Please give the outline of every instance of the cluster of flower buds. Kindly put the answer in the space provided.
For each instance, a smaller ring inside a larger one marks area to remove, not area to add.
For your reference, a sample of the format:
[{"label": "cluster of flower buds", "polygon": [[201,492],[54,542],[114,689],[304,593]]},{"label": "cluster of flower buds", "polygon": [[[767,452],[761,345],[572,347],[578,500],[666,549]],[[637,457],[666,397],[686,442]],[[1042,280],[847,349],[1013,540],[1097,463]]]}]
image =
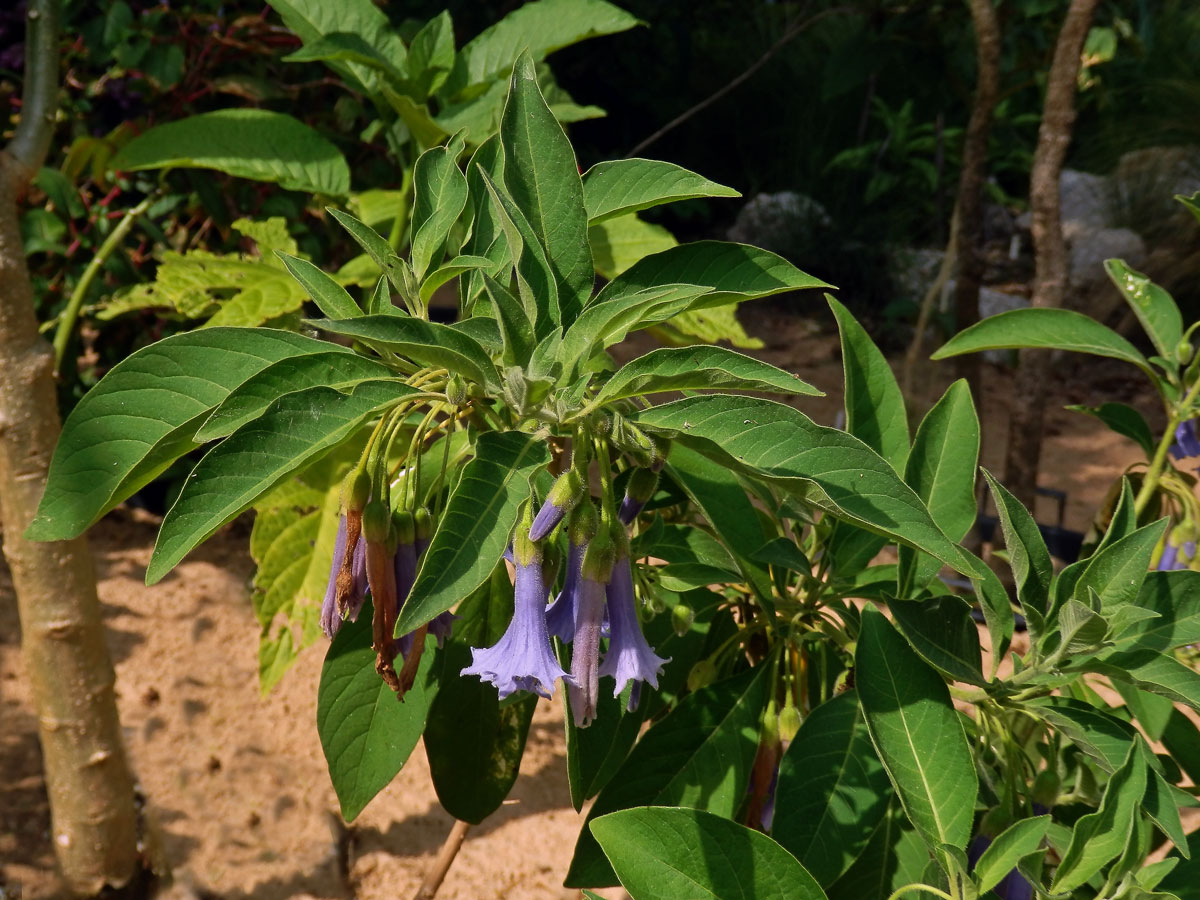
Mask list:
[{"label": "cluster of flower buds", "polygon": [[[559,477],[535,516],[533,503],[528,504],[513,543],[512,561],[515,569],[515,614],[506,632],[492,648],[473,648],[472,664],[461,671],[465,675],[475,675],[495,685],[502,699],[517,690],[533,691],[548,699],[558,678],[565,682],[575,722],[582,728],[595,719],[600,677],[614,678],[613,696],[619,696],[632,681],[630,709],[637,705],[642,681],[657,689],[659,673],[668,660],[658,657],[645,639],[638,618],[629,541],[625,526],[633,521],[657,488],[657,473],[641,468],[630,477],[619,514],[601,515],[586,489],[583,474],[574,466]],[[562,590],[547,608],[552,579],[546,574],[555,531],[565,519],[567,544]],[[551,643],[551,636],[572,647],[569,673],[559,665]],[[601,660],[601,640],[608,637],[608,646]],[[612,510],[615,506],[610,497],[604,508]]]}]

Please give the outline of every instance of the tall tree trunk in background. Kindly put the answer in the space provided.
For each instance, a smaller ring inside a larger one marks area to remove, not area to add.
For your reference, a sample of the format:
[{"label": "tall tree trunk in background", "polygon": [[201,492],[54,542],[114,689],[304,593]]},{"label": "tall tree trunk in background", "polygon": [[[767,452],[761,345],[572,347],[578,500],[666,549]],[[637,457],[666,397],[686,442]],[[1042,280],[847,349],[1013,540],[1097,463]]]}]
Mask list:
[{"label": "tall tree trunk in background", "polygon": [[[979,320],[979,296],[984,267],[983,201],[987,169],[988,137],[995,107],[999,97],[1001,32],[993,0],[969,0],[977,54],[977,84],[971,114],[965,136],[957,201],[958,224],[957,247],[959,265],[955,288],[955,313],[956,331],[960,332]],[[978,404],[982,401],[980,355],[967,354],[957,358],[958,375],[967,379]]]},{"label": "tall tree trunk in background", "polygon": [[33,292],[20,238],[18,202],[49,150],[58,93],[59,0],[30,0],[28,7],[25,77],[21,121],[9,145],[0,155],[0,519],[4,553],[12,572],[22,632],[22,652],[36,707],[52,821],[52,841],[66,885],[76,894],[96,894],[106,887],[127,885],[138,869],[138,825],[133,783],[121,738],[114,693],[114,672],[105,641],[91,557],[85,538],[55,543],[31,543],[22,537],[43,493],[48,464],[59,433],[51,348],[39,335]]},{"label": "tall tree trunk in background", "polygon": [[[1075,121],[1075,95],[1082,50],[1098,0],[1072,0],[1059,33],[1049,74],[1039,135],[1031,173],[1032,232],[1035,256],[1035,272],[1032,301],[1034,307],[1061,307],[1067,284],[1067,258],[1060,217],[1060,175]],[[1052,357],[1044,351],[1021,351],[1013,393],[1005,471],[1007,488],[1031,510],[1034,506],[1041,446],[1046,382]]]}]

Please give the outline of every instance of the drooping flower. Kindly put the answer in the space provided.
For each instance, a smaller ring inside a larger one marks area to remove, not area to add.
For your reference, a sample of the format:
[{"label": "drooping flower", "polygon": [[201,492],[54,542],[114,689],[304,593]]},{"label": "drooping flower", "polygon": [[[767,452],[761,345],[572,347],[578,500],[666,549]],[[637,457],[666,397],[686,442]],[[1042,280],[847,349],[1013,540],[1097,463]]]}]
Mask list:
[{"label": "drooping flower", "polygon": [[641,468],[634,471],[630,477],[626,487],[626,492],[618,511],[618,520],[627,525],[632,523],[656,491],[659,477],[657,472],[648,468]]},{"label": "drooping flower", "polygon": [[[432,521],[427,509],[419,508],[412,516],[412,542],[406,545],[405,539],[409,536],[407,525],[402,519],[398,525],[399,540],[395,561],[399,602],[401,609],[409,596],[417,576],[419,562],[430,544],[432,533]],[[447,609],[427,623],[427,633],[435,635],[440,649],[452,631],[452,624],[459,617]],[[397,647],[400,654],[406,658],[414,640],[415,631],[406,634],[397,639]]]},{"label": "drooping flower", "polygon": [[[329,578],[321,609],[319,621],[324,634],[331,639],[338,633],[344,620],[337,603],[337,581],[344,564],[348,541],[348,529],[347,518],[343,513],[339,520]],[[365,542],[359,540],[354,549],[351,561],[351,587],[346,597],[346,617],[354,622],[365,600],[367,589]]]},{"label": "drooping flower", "polygon": [[594,504],[590,499],[578,504],[571,514],[568,530],[568,548],[563,588],[547,611],[547,626],[550,634],[568,643],[574,638],[577,603],[576,592],[580,571],[588,544],[596,535],[599,521]]},{"label": "drooping flower", "polygon": [[599,651],[605,610],[607,585],[612,580],[615,557],[615,548],[608,529],[603,529],[590,541],[581,566],[575,596],[575,623],[572,646],[571,673],[575,684],[568,686],[568,695],[576,727],[587,727],[595,717],[599,690]]},{"label": "drooping flower", "polygon": [[582,481],[578,472],[573,467],[558,477],[533,521],[530,531],[530,540],[541,541],[556,527],[579,500],[583,493]]},{"label": "drooping flower", "polygon": [[637,616],[631,564],[628,554],[627,539],[622,528],[619,532],[618,554],[607,590],[608,611],[611,630],[610,644],[599,670],[600,677],[612,675],[615,679],[614,696],[618,696],[630,680],[644,681],[657,688],[657,680],[663,666],[670,661],[657,656],[644,637]]},{"label": "drooping flower", "polygon": [[501,700],[518,690],[535,692],[548,699],[552,694],[554,683],[559,677],[569,682],[573,680],[559,664],[554,655],[546,625],[546,604],[548,593],[542,569],[542,556],[539,546],[528,537],[532,518],[528,507],[514,543],[515,581],[514,615],[505,633],[492,648],[472,648],[472,664],[460,671],[464,675],[475,675],[496,686]]},{"label": "drooping flower", "polygon": [[1197,433],[1197,419],[1189,419],[1179,424],[1175,430],[1175,440],[1168,448],[1169,453],[1176,459],[1180,459],[1200,456],[1200,437]]}]

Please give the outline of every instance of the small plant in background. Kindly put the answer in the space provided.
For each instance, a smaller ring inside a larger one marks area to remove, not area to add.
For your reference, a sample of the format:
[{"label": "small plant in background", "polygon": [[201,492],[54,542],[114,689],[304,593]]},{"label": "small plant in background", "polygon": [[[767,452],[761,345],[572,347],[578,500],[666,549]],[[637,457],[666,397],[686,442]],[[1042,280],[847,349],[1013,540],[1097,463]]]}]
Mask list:
[{"label": "small plant in background", "polygon": [[[1176,472],[1166,461],[1177,425],[1191,419],[1196,367],[1170,299],[1115,267],[1162,357],[1153,363],[1082,315],[1047,322],[997,317],[958,337],[941,354],[1017,344],[1085,349],[1133,361],[1160,386],[1172,421],[1136,488],[1128,478],[1093,553],[1056,575],[1032,516],[989,476],[1030,643],[1014,653],[1014,605],[991,569],[959,543],[973,522],[980,430],[967,384],[955,382],[910,435],[903,399],[884,357],[841,303],[829,297],[843,345],[847,431],[821,427],[796,409],[746,392],[809,396],[817,390],[782,370],[718,346],[659,348],[617,367],[607,350],[631,333],[729,304],[824,285],[766,250],[714,241],[668,246],[629,265],[596,290],[596,226],[675,200],[729,191],[670,163],[633,159],[598,164],[583,175],[528,53],[503,83],[497,134],[471,146],[465,129],[431,140],[412,166],[410,196],[382,234],[348,212],[329,210],[381,275],[359,300],[339,277],[278,246],[279,264],[321,311],[297,331],[229,324],[171,336],[116,365],[69,417],[31,537],[74,536],[181,456],[210,443],[163,522],[146,579],[161,580],[187,553],[239,514],[254,508],[255,610],[263,626],[261,681],[273,684],[305,642],[332,635],[318,690],[318,728],[344,816],[351,820],[392,780],[423,736],[439,801],[462,823],[479,823],[499,807],[516,778],[537,695],[563,697],[570,792],[577,810],[594,797],[565,882],[574,887],[622,884],[636,898],[746,895],[821,898],[1030,896],[1181,897],[1195,875],[1178,809],[1189,804],[1196,728],[1172,703],[1200,705],[1200,675],[1174,657],[1174,649],[1200,640],[1200,572],[1147,571],[1163,540]],[[455,280],[458,313],[451,325],[430,320],[432,292]],[[330,57],[382,78],[367,49],[337,38]],[[967,579],[960,594],[937,577],[945,566]],[[1145,863],[1164,839],[1177,848],[1163,862]],[[1093,688],[1103,681],[1123,700],[1116,706]],[[978,604],[987,624],[983,641],[971,615]]]}]

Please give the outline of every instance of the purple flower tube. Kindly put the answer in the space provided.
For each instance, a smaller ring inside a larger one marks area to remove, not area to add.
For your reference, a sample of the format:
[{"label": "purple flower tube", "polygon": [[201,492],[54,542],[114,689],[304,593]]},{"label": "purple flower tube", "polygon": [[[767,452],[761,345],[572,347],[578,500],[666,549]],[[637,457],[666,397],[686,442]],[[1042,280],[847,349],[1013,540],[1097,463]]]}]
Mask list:
[{"label": "purple flower tube", "polygon": [[582,493],[582,482],[578,473],[572,468],[558,477],[532,523],[529,536],[531,541],[539,541],[545,538],[562,520],[578,501]]},{"label": "purple flower tube", "polygon": [[616,561],[607,591],[611,636],[609,647],[599,671],[600,676],[612,675],[615,679],[614,697],[619,695],[630,680],[647,682],[657,689],[657,679],[663,665],[670,661],[657,656],[644,637],[637,618],[631,564],[627,553],[623,553]]},{"label": "purple flower tube", "polygon": [[642,468],[635,471],[631,476],[626,487],[626,492],[618,511],[618,519],[624,524],[628,525],[632,523],[656,491],[659,477],[657,472],[651,469]]},{"label": "purple flower tube", "polygon": [[[331,639],[339,632],[343,621],[336,604],[336,580],[344,563],[348,537],[347,517],[343,514],[340,518],[332,557],[330,574],[320,613],[320,625],[326,636]],[[365,541],[359,540],[352,555],[351,568],[353,578],[351,590],[346,599],[347,607],[346,618],[355,622],[365,600],[368,585],[367,581],[365,557]]]},{"label": "purple flower tube", "polygon": [[565,642],[571,642],[575,632],[577,602],[576,591],[587,547],[596,534],[598,527],[598,517],[594,503],[589,499],[579,504],[572,512],[569,527],[569,538],[563,589],[547,610],[547,623],[549,634]]},{"label": "purple flower tube", "polygon": [[1175,441],[1169,446],[1168,451],[1174,459],[1180,459],[1200,456],[1200,438],[1197,434],[1197,419],[1189,419],[1179,424],[1175,430]]}]

